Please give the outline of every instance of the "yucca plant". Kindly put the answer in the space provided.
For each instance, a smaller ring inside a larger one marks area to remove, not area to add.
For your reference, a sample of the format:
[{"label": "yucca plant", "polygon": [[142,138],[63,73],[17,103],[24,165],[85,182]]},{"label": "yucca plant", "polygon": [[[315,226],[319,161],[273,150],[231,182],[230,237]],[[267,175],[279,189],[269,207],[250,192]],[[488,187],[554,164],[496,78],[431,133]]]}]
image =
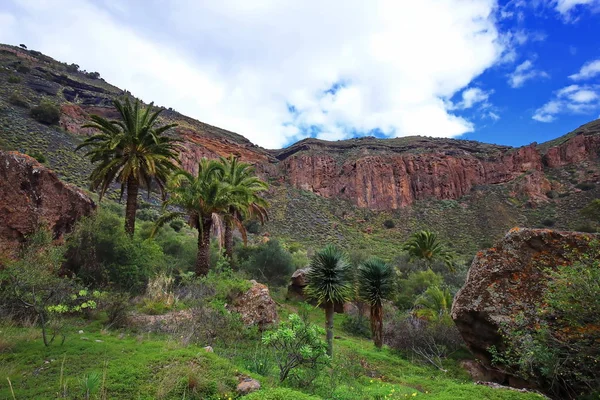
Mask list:
[{"label": "yucca plant", "polygon": [[381,348],[383,343],[383,301],[389,299],[392,294],[394,286],[394,273],[393,268],[382,260],[377,258],[372,258],[359,265],[356,276],[359,296],[365,302],[370,305],[370,313],[371,331],[374,343],[377,348]]},{"label": "yucca plant", "polygon": [[446,248],[446,246],[438,239],[437,234],[429,231],[424,230],[414,233],[404,244],[402,249],[407,252],[411,261],[413,261],[417,259],[425,261],[429,266],[436,260],[442,261],[449,269],[454,269],[454,254]]},{"label": "yucca plant", "polygon": [[306,280],[307,284],[305,292],[309,298],[315,300],[319,306],[323,306],[325,310],[326,320],[327,353],[331,358],[333,354],[333,325],[334,307],[336,303],[344,303],[352,296],[351,273],[351,266],[346,257],[345,253],[333,245],[328,245],[314,256],[311,262],[310,267],[306,275]]},{"label": "yucca plant", "polygon": [[170,173],[176,169],[175,163],[179,147],[178,140],[172,137],[166,136],[166,132],[177,124],[158,125],[158,118],[162,110],[153,111],[153,102],[144,108],[137,99],[133,104],[127,97],[124,102],[115,99],[113,103],[119,114],[120,119],[112,121],[96,115],[90,115],[91,123],[82,126],[92,128],[100,132],[85,140],[76,150],[87,147],[91,148],[86,154],[95,166],[90,176],[91,190],[99,190],[100,200],[112,183],[117,182],[121,187],[121,195],[127,190],[125,221],[125,230],[131,237],[134,232],[139,189],[144,186],[149,194],[154,184],[164,195],[164,185]]}]

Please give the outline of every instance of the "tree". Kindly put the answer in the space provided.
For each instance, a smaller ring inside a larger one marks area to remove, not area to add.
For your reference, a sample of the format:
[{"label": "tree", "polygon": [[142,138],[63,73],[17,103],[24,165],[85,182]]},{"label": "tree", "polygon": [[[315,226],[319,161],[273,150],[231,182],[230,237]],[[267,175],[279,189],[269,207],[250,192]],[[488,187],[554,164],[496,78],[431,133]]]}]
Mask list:
[{"label": "tree", "polygon": [[246,244],[246,229],[242,221],[250,217],[257,217],[262,224],[268,217],[267,211],[268,203],[259,194],[268,189],[268,184],[255,176],[254,168],[248,163],[239,162],[238,158],[232,155],[228,158],[221,157],[221,161],[225,167],[225,173],[222,180],[232,186],[232,190],[238,198],[236,201],[237,206],[231,205],[227,213],[224,214],[224,225],[225,231],[224,235],[225,251],[226,256],[231,260],[233,253],[233,229],[235,224],[241,234]]},{"label": "tree", "polygon": [[580,211],[581,214],[590,220],[600,223],[600,199],[594,199],[585,207]]},{"label": "tree", "polygon": [[402,249],[408,253],[411,261],[417,259],[424,260],[429,265],[435,260],[443,261],[449,269],[453,269],[454,256],[438,238],[436,233],[424,230],[414,233],[404,244]]},{"label": "tree", "polygon": [[334,307],[335,303],[342,303],[348,300],[352,294],[350,265],[344,253],[333,245],[328,245],[313,257],[309,270],[306,275],[307,285],[305,291],[308,297],[316,301],[317,305],[325,307],[327,346],[328,344],[327,354],[332,358],[333,352],[333,325]]},{"label": "tree", "polygon": [[157,220],[153,234],[155,234],[158,228],[164,224],[187,214],[190,226],[198,230],[198,250],[196,262],[196,274],[200,276],[206,275],[210,268],[210,233],[215,221],[220,226],[220,216],[228,212],[231,206],[240,207],[235,202],[237,197],[231,186],[223,181],[225,170],[224,165],[219,161],[202,158],[198,164],[198,172],[195,176],[186,171],[180,170],[175,173],[168,183],[167,188],[170,197],[163,203],[163,211],[170,207],[177,207],[183,209],[183,212],[173,211],[165,213]]},{"label": "tree", "polygon": [[149,195],[154,183],[163,194],[165,183],[170,173],[177,168],[174,163],[177,157],[178,140],[165,135],[167,131],[177,125],[172,124],[157,126],[160,110],[152,112],[153,102],[147,108],[143,108],[138,99],[132,104],[127,97],[123,103],[116,99],[113,103],[120,116],[120,120],[108,120],[95,114],[90,117],[92,122],[82,126],[97,129],[100,133],[87,138],[76,150],[86,147],[91,148],[85,155],[91,158],[91,162],[96,165],[90,177],[92,190],[100,189],[100,200],[113,181],[121,185],[121,197],[126,187],[127,192],[125,221],[125,230],[131,237],[134,233],[139,187],[145,187]]},{"label": "tree", "polygon": [[452,295],[448,289],[442,289],[437,286],[431,286],[420,296],[419,296],[415,302],[415,308],[416,306],[415,314],[419,317],[432,321],[441,320],[448,316],[449,316],[452,303]]},{"label": "tree", "polygon": [[370,305],[370,311],[371,331],[375,346],[381,349],[383,342],[383,301],[390,298],[394,287],[394,273],[393,268],[378,258],[372,258],[358,266],[357,277],[358,291],[360,298]]}]

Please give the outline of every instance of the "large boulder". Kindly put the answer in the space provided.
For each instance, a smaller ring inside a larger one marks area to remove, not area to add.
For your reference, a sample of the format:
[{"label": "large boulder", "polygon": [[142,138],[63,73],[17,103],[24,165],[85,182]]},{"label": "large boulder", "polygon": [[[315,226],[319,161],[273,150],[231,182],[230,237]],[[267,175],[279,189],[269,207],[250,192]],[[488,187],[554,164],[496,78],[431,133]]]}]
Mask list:
[{"label": "large boulder", "polygon": [[278,319],[277,307],[275,301],[271,298],[268,287],[253,280],[251,280],[252,287],[246,292],[234,300],[232,306],[232,310],[240,314],[243,322],[247,325],[256,325],[262,330],[268,325],[276,323]]},{"label": "large boulder", "polygon": [[[545,229],[524,229],[514,228],[494,247],[478,253],[471,266],[465,284],[455,297],[452,309],[452,318],[470,350],[487,367],[491,367],[492,357],[489,350],[492,345],[502,352],[506,347],[503,337],[511,337],[511,332],[520,327],[526,326],[533,330],[543,316],[538,313],[538,308],[549,279],[548,271],[559,265],[569,265],[576,261],[576,250],[583,251],[589,248],[591,239],[599,237],[597,235],[572,232],[562,232]],[[512,385],[526,385],[528,382],[519,382],[515,377],[505,376],[506,382]]]},{"label": "large boulder", "polygon": [[54,172],[39,163],[31,157],[17,152],[0,152],[0,254],[14,255],[19,246],[26,236],[32,233],[42,225],[47,226],[53,233],[55,239],[60,239],[62,235],[71,230],[78,219],[91,214],[96,206],[90,198],[77,188],[62,182]]},{"label": "large boulder", "polygon": [[[306,267],[301,269],[296,270],[292,275],[289,283],[286,297],[288,300],[307,301],[309,300],[304,292],[305,288],[307,285],[306,276],[308,272],[310,267]],[[334,308],[335,313],[343,314],[347,307],[351,307],[351,303],[335,303]],[[309,301],[311,304],[315,305],[317,302]]]}]

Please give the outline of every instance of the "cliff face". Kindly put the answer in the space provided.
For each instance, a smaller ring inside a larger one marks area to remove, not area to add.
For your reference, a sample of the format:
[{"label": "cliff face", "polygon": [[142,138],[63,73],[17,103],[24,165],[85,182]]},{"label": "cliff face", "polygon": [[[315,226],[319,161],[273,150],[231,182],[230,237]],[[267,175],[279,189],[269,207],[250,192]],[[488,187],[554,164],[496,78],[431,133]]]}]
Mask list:
[{"label": "cliff face", "polygon": [[0,152],[0,208],[0,254],[15,254],[20,244],[26,236],[36,231],[41,224],[45,225],[52,230],[55,238],[59,239],[65,233],[71,230],[78,219],[91,214],[96,206],[90,198],[78,189],[62,182],[55,173],[40,164],[34,158],[15,152]]},{"label": "cliff face", "polygon": [[457,199],[466,194],[475,186],[508,183],[527,173],[524,182],[519,182],[519,190],[533,198],[542,199],[552,186],[542,173],[545,169],[559,167],[597,158],[600,150],[600,136],[579,134],[559,145],[552,147],[544,154],[534,145],[514,149],[498,147],[486,154],[458,148],[442,149],[432,145],[432,150],[416,148],[404,150],[400,153],[364,149],[355,156],[344,160],[337,159],[330,149],[324,148],[319,151],[302,149],[296,153],[283,154],[281,163],[284,175],[291,185],[327,197],[345,197],[361,207],[383,210],[395,209],[407,206],[418,200],[427,198],[448,199]]}]

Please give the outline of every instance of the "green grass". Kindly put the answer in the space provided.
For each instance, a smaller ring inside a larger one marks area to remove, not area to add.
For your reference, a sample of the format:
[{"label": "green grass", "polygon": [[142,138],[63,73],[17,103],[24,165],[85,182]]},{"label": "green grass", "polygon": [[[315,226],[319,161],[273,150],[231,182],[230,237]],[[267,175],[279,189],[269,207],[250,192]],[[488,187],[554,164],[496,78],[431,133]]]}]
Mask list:
[{"label": "green grass", "polygon": [[[346,335],[340,328],[341,316],[335,315],[335,334],[343,336],[336,340],[332,367],[323,371],[311,385],[301,385],[289,380],[282,385],[278,381],[275,363],[265,377],[248,371],[249,359],[258,352],[265,353],[258,340],[249,340],[228,345],[215,344],[215,353],[208,353],[200,346],[183,344],[178,337],[121,331],[105,331],[99,321],[71,320],[66,330],[67,339],[63,345],[55,344],[47,348],[41,342],[38,329],[7,326],[0,327],[0,399],[13,399],[6,377],[10,379],[16,399],[83,398],[82,378],[95,374],[99,376],[101,383],[91,398],[129,399],[236,399],[235,388],[240,374],[253,377],[261,382],[262,390],[247,399],[335,399],[339,400],[424,398],[431,399],[540,399],[538,395],[530,393],[526,394],[474,385],[455,360],[447,360],[447,373],[405,358],[385,348],[376,350],[370,341]],[[312,309],[309,315],[313,322],[322,324],[324,316],[322,310]],[[296,304],[286,303],[280,309],[280,316],[296,311]]]}]

